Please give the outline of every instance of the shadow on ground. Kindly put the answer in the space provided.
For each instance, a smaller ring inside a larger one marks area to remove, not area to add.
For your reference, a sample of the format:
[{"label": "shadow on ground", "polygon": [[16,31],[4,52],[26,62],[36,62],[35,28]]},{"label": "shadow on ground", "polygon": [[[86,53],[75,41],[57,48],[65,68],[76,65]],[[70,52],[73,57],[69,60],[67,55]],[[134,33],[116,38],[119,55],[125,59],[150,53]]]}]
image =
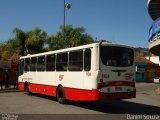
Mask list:
[{"label": "shadow on ground", "polygon": [[[130,114],[143,115],[147,114],[145,115],[160,115],[160,107],[153,106],[149,105],[145,105],[145,104],[131,102],[127,101],[119,100],[113,100],[111,101],[106,101],[90,102],[79,102],[67,101],[66,105],[70,105],[86,109],[91,110],[93,110],[99,112],[113,114]],[[46,99],[48,99],[56,102],[56,98],[38,94],[32,94],[32,95]]]},{"label": "shadow on ground", "polygon": [[159,107],[148,105],[137,103],[127,101],[119,100],[114,100],[112,101],[101,101],[97,103],[80,103],[76,104],[76,106],[87,109],[91,109],[92,110],[101,112],[105,113],[116,114],[127,114],[142,115],[146,114],[147,115],[160,115],[160,107]]}]

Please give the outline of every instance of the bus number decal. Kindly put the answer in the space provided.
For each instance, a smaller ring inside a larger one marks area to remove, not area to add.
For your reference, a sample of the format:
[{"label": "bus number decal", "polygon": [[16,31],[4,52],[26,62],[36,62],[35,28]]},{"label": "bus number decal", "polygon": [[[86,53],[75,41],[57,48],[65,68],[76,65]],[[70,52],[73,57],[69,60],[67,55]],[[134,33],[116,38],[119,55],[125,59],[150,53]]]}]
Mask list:
[{"label": "bus number decal", "polygon": [[91,76],[91,73],[90,72],[86,72],[86,76],[89,77]]},{"label": "bus number decal", "polygon": [[64,75],[59,75],[59,81],[62,81],[64,79]]}]

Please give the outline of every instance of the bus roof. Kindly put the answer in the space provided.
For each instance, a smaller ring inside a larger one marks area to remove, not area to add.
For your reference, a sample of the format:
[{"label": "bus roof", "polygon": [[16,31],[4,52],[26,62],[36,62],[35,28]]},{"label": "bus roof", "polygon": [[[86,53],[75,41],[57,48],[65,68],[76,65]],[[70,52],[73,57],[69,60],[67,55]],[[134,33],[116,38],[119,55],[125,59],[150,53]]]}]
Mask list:
[{"label": "bus roof", "polygon": [[[96,43],[95,43],[84,45],[74,47],[68,48],[57,50],[46,52],[35,54],[29,54],[25,56],[20,57],[20,59],[31,57],[39,56],[53,54],[59,53],[72,51],[77,50],[85,49],[88,48],[92,48],[96,46],[99,46],[100,43],[98,42]],[[104,42],[103,41],[101,45],[104,46],[117,46],[129,48],[133,49],[134,48],[126,45],[125,45],[114,43]]]}]

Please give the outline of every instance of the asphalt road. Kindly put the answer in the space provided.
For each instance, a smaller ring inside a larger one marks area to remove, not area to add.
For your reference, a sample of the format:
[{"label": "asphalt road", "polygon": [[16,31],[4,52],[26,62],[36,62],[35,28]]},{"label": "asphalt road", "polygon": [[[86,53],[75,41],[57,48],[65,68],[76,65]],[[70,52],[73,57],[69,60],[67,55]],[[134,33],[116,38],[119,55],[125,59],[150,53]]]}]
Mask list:
[{"label": "asphalt road", "polygon": [[86,119],[99,120],[103,119],[108,120],[128,120],[126,119],[133,120],[139,120],[137,119],[144,120],[160,120],[160,95],[158,95],[155,91],[156,89],[160,87],[160,85],[151,83],[152,84],[146,83],[136,84],[137,88],[137,98],[130,99],[126,100],[110,101],[101,101],[97,103],[93,103],[87,102],[83,103],[81,102],[68,102],[68,104],[63,105],[58,103],[55,98],[41,95],[38,94],[28,95],[26,93],[17,91],[0,91],[0,119],[4,120],[8,120],[5,118],[9,118],[9,120],[13,119],[18,120],[50,120],[50,119],[54,120],[59,119],[68,120],[73,119],[71,120]]}]

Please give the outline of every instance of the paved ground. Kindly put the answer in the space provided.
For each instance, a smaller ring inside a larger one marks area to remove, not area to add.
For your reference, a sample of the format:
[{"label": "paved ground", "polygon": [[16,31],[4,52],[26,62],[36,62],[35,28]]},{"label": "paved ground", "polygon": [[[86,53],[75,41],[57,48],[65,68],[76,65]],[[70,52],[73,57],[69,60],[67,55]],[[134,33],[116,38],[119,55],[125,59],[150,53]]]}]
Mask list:
[{"label": "paved ground", "polygon": [[14,118],[17,120],[16,117],[20,120],[30,120],[28,119],[46,120],[55,118],[59,119],[68,120],[72,119],[74,120],[79,118],[80,119],[86,119],[99,120],[103,119],[107,120],[123,120],[132,119],[151,120],[149,119],[156,120],[160,120],[160,95],[156,94],[156,89],[160,87],[160,85],[152,83],[139,83],[136,85],[137,89],[137,98],[127,100],[113,101],[101,101],[97,103],[80,103],[70,102],[66,105],[62,105],[57,102],[55,98],[40,95],[36,94],[29,96],[23,92],[20,92],[15,90],[5,91],[1,91],[0,94],[0,119],[7,120],[3,118]]},{"label": "paved ground", "polygon": [[126,100],[128,101],[136,103],[140,103],[142,104],[155,106],[160,107],[160,97],[159,90],[157,93],[157,89],[158,89],[160,88],[160,84],[150,83],[138,83],[136,84],[137,94],[137,98]]}]

